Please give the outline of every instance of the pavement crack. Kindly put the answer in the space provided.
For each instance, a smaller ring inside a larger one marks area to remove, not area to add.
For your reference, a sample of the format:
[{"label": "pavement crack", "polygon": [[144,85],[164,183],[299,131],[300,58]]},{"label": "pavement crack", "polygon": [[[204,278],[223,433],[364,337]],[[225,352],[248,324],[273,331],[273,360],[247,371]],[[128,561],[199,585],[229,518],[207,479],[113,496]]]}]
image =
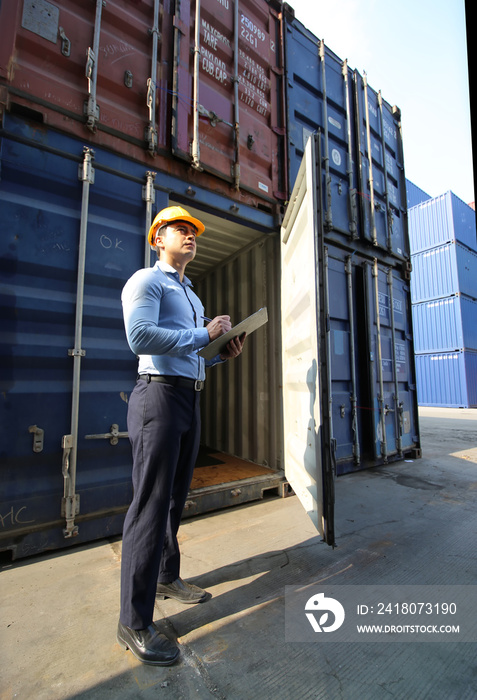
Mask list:
[{"label": "pavement crack", "polygon": [[[220,690],[211,678],[209,673],[205,665],[200,658],[189,645],[180,641],[181,656],[185,664],[192,668],[200,678],[204,686],[211,695],[218,700],[227,700],[227,698]],[[175,627],[169,618],[164,617],[162,623],[167,629],[169,636],[177,640],[179,636]]]}]

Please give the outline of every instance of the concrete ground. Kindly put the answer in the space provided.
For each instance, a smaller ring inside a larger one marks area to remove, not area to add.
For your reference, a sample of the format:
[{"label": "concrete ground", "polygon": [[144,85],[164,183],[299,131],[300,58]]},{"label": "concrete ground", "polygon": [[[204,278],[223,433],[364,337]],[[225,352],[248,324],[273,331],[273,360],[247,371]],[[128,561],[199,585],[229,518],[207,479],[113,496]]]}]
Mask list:
[{"label": "concrete ground", "polygon": [[205,699],[246,700],[254,698],[294,700],[310,699],[353,700],[475,700],[477,696],[477,645],[459,642],[293,643],[285,641],[285,586],[320,584],[476,584],[477,410],[422,409],[420,413],[423,459],[398,463],[338,478],[336,485],[336,527],[338,547],[333,550],[321,542],[297,498],[273,499],[185,521],[181,529],[183,576],[210,590],[214,597],[204,605],[187,607],[170,600],[157,603],[157,618],[167,635],[179,641],[182,651],[178,664],[167,668],[144,666],[116,643],[121,539],[100,542],[4,565],[0,574],[0,700],[40,700]]}]

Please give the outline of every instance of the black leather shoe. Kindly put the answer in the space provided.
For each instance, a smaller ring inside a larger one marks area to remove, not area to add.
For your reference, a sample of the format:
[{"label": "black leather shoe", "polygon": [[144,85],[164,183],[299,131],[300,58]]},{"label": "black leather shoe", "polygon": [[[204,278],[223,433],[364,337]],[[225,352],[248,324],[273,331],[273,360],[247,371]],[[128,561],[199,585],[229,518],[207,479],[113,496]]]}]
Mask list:
[{"label": "black leather shoe", "polygon": [[157,583],[157,597],[161,600],[168,598],[172,598],[184,604],[190,604],[201,603],[211,598],[211,594],[204,590],[192,584],[188,583],[179,577],[178,579],[171,583]]},{"label": "black leather shoe", "polygon": [[146,628],[141,630],[134,630],[119,622],[117,633],[117,641],[124,649],[129,649],[136,658],[145,664],[154,665],[170,665],[174,663],[178,657],[180,652],[177,646],[158,631],[153,623]]}]

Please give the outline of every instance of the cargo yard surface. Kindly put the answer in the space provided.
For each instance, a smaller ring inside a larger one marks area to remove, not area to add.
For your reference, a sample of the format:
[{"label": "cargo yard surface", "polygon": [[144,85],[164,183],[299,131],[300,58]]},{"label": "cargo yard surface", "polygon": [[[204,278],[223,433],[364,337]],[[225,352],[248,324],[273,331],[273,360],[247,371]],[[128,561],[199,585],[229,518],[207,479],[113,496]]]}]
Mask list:
[{"label": "cargo yard surface", "polygon": [[336,486],[337,548],[333,550],[321,542],[297,498],[273,499],[187,520],[181,528],[183,575],[211,591],[213,598],[204,605],[185,607],[171,600],[157,602],[156,618],[166,635],[179,641],[182,655],[173,667],[160,668],[143,665],[116,643],[121,543],[119,537],[2,565],[0,699],[5,700],[33,698],[40,700],[149,698],[180,699],[315,698],[337,700],[404,698],[441,700],[470,700],[477,697],[476,646],[471,643],[286,643],[284,586],[313,584],[474,585],[476,568],[477,409],[420,408],[423,459],[387,465],[338,478]]}]

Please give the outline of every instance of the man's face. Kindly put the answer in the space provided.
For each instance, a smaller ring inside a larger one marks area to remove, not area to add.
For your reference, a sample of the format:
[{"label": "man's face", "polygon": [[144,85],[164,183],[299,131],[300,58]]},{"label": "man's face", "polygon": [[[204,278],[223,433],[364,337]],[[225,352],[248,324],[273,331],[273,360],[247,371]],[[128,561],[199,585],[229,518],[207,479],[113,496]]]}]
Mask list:
[{"label": "man's face", "polygon": [[196,241],[197,229],[191,224],[184,221],[171,222],[167,227],[166,230],[156,236],[155,242],[160,251],[160,258],[166,261],[171,258],[178,262],[189,262],[194,259],[196,252]]}]

